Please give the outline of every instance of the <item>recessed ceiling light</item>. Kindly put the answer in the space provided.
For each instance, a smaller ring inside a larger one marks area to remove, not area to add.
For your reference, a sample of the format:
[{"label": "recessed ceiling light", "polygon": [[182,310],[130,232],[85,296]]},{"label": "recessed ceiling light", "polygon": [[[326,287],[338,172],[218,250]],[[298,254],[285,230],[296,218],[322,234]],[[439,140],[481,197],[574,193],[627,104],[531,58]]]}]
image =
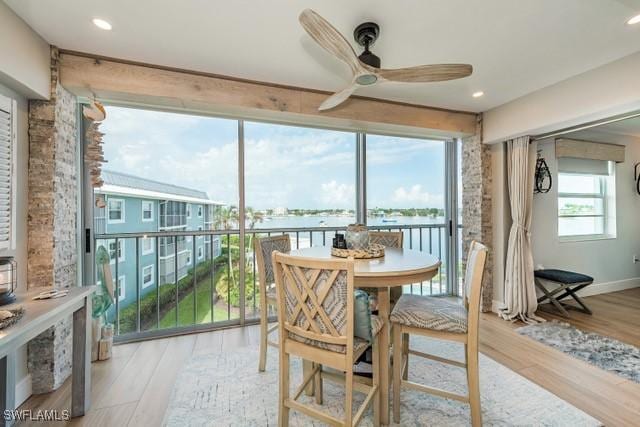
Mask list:
[{"label": "recessed ceiling light", "polygon": [[112,25],[108,22],[102,19],[96,18],[95,17],[92,21],[94,25],[101,29],[106,30],[110,30],[112,29]]},{"label": "recessed ceiling light", "polygon": [[475,98],[483,97],[484,93],[483,91],[478,91],[476,92],[475,92],[471,95]]},{"label": "recessed ceiling light", "polygon": [[640,23],[640,14],[637,15],[629,19],[627,22],[628,25],[632,25]]}]

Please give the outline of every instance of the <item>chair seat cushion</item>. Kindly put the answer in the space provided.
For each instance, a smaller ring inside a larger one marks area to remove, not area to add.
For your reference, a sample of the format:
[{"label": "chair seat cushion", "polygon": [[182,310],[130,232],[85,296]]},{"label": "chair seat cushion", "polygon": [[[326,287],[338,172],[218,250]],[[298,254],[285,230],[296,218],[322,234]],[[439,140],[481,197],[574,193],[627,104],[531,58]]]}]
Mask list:
[{"label": "chair seat cushion", "polygon": [[[344,354],[346,353],[346,346],[326,343],[302,337],[290,332],[289,337],[296,341],[326,350]],[[354,355],[359,355],[361,351],[370,345],[369,341],[354,336]],[[377,336],[383,325],[383,321],[379,316],[371,315],[372,332],[373,336]]]},{"label": "chair seat cushion", "polygon": [[534,275],[539,278],[555,282],[566,284],[573,284],[578,283],[593,282],[594,279],[590,276],[579,273],[569,271],[554,269],[543,269],[534,271]]},{"label": "chair seat cushion", "polygon": [[391,322],[411,327],[455,333],[467,333],[467,311],[462,305],[441,298],[404,294],[396,304],[390,316]]}]

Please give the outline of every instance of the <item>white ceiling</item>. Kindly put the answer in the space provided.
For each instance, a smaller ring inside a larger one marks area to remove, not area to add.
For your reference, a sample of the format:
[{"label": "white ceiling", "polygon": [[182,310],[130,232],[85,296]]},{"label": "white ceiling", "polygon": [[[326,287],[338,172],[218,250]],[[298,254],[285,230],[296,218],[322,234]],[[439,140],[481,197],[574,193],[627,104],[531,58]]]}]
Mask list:
[{"label": "white ceiling", "polygon": [[[640,50],[640,25],[626,26],[625,21],[640,10],[637,0],[352,0],[271,0],[267,1],[245,0],[134,0],[5,0],[8,5],[45,39],[60,48],[149,63],[289,85],[335,91],[345,86],[349,79],[348,68],[314,44],[297,22],[298,13],[306,7],[314,8],[353,42],[352,31],[361,22],[372,20],[381,25],[381,37],[373,48],[386,68],[445,62],[466,62],[474,65],[474,75],[456,82],[378,85],[358,93],[363,95],[426,105],[477,112],[486,110],[531,92]],[[90,21],[96,16],[112,22],[113,31],[98,30]],[[476,99],[470,95],[479,90],[486,92],[484,97]]]},{"label": "white ceiling", "polygon": [[594,128],[594,130],[621,135],[627,135],[635,137],[640,137],[640,117],[636,117],[634,118],[628,119],[613,123],[599,126]]}]

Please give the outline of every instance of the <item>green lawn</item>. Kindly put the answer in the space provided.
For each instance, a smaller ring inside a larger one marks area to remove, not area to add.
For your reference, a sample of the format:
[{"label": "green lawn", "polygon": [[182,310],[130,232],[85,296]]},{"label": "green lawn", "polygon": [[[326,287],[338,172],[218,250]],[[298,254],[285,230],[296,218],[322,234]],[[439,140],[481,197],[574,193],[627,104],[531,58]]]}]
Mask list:
[{"label": "green lawn", "polygon": [[[193,291],[183,297],[181,296],[178,305],[178,326],[207,323],[211,323],[211,283],[209,278],[205,278],[196,285],[196,317],[194,323],[194,295]],[[223,301],[219,301],[213,308],[213,318],[214,322],[228,320],[227,305]],[[176,310],[175,306],[160,319],[160,328],[168,328],[176,326]],[[214,279],[214,285],[224,272],[223,270],[217,270]],[[231,316],[237,316],[237,309],[232,308]]]}]

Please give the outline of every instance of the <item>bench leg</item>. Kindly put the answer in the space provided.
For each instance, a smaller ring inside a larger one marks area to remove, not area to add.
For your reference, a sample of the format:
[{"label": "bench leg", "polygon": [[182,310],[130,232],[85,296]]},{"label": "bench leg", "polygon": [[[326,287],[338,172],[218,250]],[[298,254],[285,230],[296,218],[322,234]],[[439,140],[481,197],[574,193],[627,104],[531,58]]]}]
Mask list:
[{"label": "bench leg", "polygon": [[536,280],[535,281],[537,287],[542,291],[544,295],[537,300],[539,304],[548,299],[561,314],[563,316],[569,318],[569,314],[559,301],[553,296],[562,290],[562,288],[558,288],[551,292],[548,291],[545,286]]}]

